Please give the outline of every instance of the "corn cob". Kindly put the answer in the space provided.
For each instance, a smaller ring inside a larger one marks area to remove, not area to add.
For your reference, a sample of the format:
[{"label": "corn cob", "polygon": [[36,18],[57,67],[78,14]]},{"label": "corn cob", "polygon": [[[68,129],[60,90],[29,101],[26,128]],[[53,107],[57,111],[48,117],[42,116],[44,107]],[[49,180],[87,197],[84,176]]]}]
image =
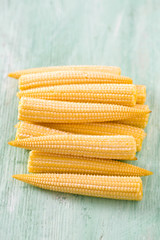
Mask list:
[{"label": "corn cob", "polygon": [[77,84],[73,85],[63,85],[50,87],[36,88],[26,90],[18,92],[17,95],[19,98],[24,97],[28,97],[44,99],[49,100],[66,101],[77,102],[81,102],[102,103],[115,104],[127,106],[135,106],[136,102],[137,92],[136,86],[132,84],[78,84],[80,85]]},{"label": "corn cob", "polygon": [[137,151],[141,151],[142,143],[146,135],[146,133],[141,128],[133,127],[128,125],[112,123],[94,123],[72,124],[51,124],[53,123],[47,124],[37,124],[21,121],[15,126],[17,127],[16,140],[25,138],[32,137],[57,134],[67,134],[72,133],[76,134],[95,135],[129,135],[134,137],[136,142],[137,147]]},{"label": "corn cob", "polygon": [[22,181],[40,188],[45,189],[61,192],[83,195],[92,196],[96,197],[109,198],[125,200],[142,200],[143,192],[142,181],[140,177],[130,177],[96,176],[90,175],[68,174],[19,174],[12,177]]},{"label": "corn cob", "polygon": [[[143,116],[138,116],[138,115],[133,118],[131,118],[115,121],[118,123],[129,125],[141,128],[145,128],[147,126],[149,118],[149,113],[145,113],[147,114],[141,115]],[[143,105],[137,104],[134,108],[140,109],[143,110],[147,112],[147,111],[149,112],[149,108],[148,105]]]},{"label": "corn cob", "polygon": [[45,152],[57,154],[71,155],[76,156],[90,157],[111,159],[130,160],[135,160],[136,148],[136,144],[135,139],[131,136],[96,136],[86,135],[65,134],[61,135],[53,135],[36,137],[30,138],[20,139],[13,141],[9,142],[10,145],[31,150],[35,150]]},{"label": "corn cob", "polygon": [[52,101],[39,99],[27,98],[24,97],[20,100],[18,116],[19,120],[22,120],[32,122],[46,122],[65,123],[88,122],[98,122],[111,121],[125,119],[131,117],[135,117],[142,116],[150,110],[137,109],[133,107],[129,107],[116,105],[103,104],[83,103],[64,102],[58,101]]},{"label": "corn cob", "polygon": [[28,97],[39,98],[49,100],[71,101],[80,102],[94,102],[107,103],[123,105],[128,106],[133,106],[136,104],[134,103],[140,104],[144,104],[146,100],[146,86],[142,85],[124,84],[78,84],[80,85],[75,84],[71,85],[64,85],[49,87],[35,88],[17,92],[17,95],[19,98],[24,97]]},{"label": "corn cob", "polygon": [[44,124],[44,126],[48,126],[47,127],[59,130],[69,132],[76,134],[95,135],[129,135],[134,137],[136,141],[137,147],[137,151],[140,151],[142,146],[142,143],[146,135],[146,134],[143,129],[127,125],[123,124],[111,123],[88,123],[66,124],[60,123],[62,124],[49,123],[51,124]]},{"label": "corn cob", "polygon": [[16,126],[17,130],[15,140],[20,139],[32,137],[48,135],[61,134],[68,134],[70,133],[66,133],[52,128],[50,128],[36,124],[34,124],[26,122],[19,122]]},{"label": "corn cob", "polygon": [[144,104],[146,100],[146,86],[142,85],[136,85],[137,91],[137,96],[136,103],[139,104]]},{"label": "corn cob", "polygon": [[152,172],[136,166],[118,161],[112,160],[104,160],[96,158],[84,158],[68,156],[59,155],[47,154],[40,152],[35,151],[31,151],[29,156],[28,165],[28,171],[34,173],[70,173],[85,174],[106,175],[115,176],[113,175],[120,176],[143,176],[150,175],[153,173]]},{"label": "corn cob", "polygon": [[128,77],[112,74],[101,72],[93,72],[81,71],[83,72],[77,71],[61,71],[59,72],[49,72],[33,74],[23,75],[19,78],[19,89],[21,90],[25,90],[38,87],[44,87],[58,85],[78,84],[82,84],[87,83],[87,84],[92,83],[97,83],[95,84],[102,83],[111,83],[132,84],[132,79]]},{"label": "corn cob", "polygon": [[22,70],[15,72],[9,73],[8,76],[19,79],[18,78],[23,75],[37,73],[51,72],[60,71],[91,71],[111,73],[120,75],[121,74],[121,70],[120,67],[110,66],[95,66],[97,65],[90,66],[80,65],[74,66],[70,65],[72,66],[58,66],[48,67],[34,68],[30,69]]}]

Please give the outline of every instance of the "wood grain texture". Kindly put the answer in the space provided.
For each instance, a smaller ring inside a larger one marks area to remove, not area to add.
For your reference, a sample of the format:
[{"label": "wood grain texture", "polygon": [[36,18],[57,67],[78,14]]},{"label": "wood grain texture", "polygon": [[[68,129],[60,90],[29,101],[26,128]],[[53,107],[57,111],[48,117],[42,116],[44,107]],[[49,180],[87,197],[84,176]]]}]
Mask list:
[{"label": "wood grain texture", "polygon": [[[159,69],[160,61],[159,41],[160,37],[160,5],[159,0],[133,1],[104,0],[82,1],[72,0],[68,1],[52,0],[42,1],[30,0],[26,1],[10,0],[0,0],[0,7],[0,128],[1,132],[0,147],[0,239],[10,240],[15,239],[35,240],[84,239],[97,239],[101,240],[110,239],[116,239],[123,240],[134,239],[138,240],[142,239],[155,240],[159,239],[160,211],[160,174],[160,144],[160,73]],[[25,68],[53,65],[68,65],[71,64],[89,64],[116,65],[121,66],[123,74],[131,76],[136,84],[147,84],[147,102],[152,110],[152,114],[147,129],[147,137],[144,142],[142,151],[138,155],[138,160],[135,164],[153,171],[154,175],[143,179],[144,189],[144,197],[142,202],[132,202],[101,199],[44,191],[12,179],[12,174],[27,173],[27,164],[28,152],[23,150],[14,148],[7,145],[8,141],[14,139],[15,133],[14,125],[17,121],[17,113],[18,99],[16,98],[17,80],[7,78],[7,73],[13,71]]]}]

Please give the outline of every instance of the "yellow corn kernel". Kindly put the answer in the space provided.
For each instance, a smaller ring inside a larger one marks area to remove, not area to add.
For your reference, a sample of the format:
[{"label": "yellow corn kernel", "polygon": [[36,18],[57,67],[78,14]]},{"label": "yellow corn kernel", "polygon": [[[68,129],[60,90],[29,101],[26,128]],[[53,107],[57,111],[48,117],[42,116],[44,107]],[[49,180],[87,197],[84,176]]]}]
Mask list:
[{"label": "yellow corn kernel", "polygon": [[146,100],[146,86],[142,85],[136,85],[137,91],[137,96],[136,103],[139,104],[144,104]]},{"label": "yellow corn kernel", "polygon": [[37,124],[33,124],[28,122],[22,122],[22,121],[20,122],[16,125],[17,129],[15,140],[20,139],[32,137],[48,135],[59,134],[67,134],[67,133],[54,129],[53,129],[43,126]]},{"label": "yellow corn kernel", "polygon": [[65,123],[88,122],[98,122],[111,121],[125,119],[131,117],[137,117],[142,116],[150,110],[144,110],[133,107],[129,107],[117,105],[104,104],[86,103],[63,102],[59,101],[45,100],[41,99],[27,98],[23,97],[20,101],[18,115],[18,119],[21,120],[31,122],[46,122]]},{"label": "yellow corn kernel", "polygon": [[135,139],[131,136],[98,136],[86,135],[64,134],[62,135],[53,135],[36,137],[30,138],[20,139],[13,141],[9,142],[10,145],[31,150],[35,150],[39,151],[52,153],[56,154],[60,154],[77,156],[90,157],[111,159],[130,160],[135,160],[136,148],[136,144]]},{"label": "yellow corn kernel", "polygon": [[55,66],[49,67],[33,68],[10,73],[8,75],[9,77],[16,78],[18,79],[20,76],[28,74],[41,73],[47,72],[64,71],[91,71],[111,73],[120,75],[121,74],[121,70],[120,67],[112,66],[105,66],[87,65],[89,66],[81,65],[74,66],[70,65],[72,66]]},{"label": "yellow corn kernel", "polygon": [[96,197],[109,198],[125,200],[142,200],[143,192],[142,181],[140,177],[127,177],[105,176],[81,175],[77,174],[19,174],[12,177],[22,181],[40,188],[54,191],[63,192],[82,195],[92,196]]},{"label": "yellow corn kernel", "polygon": [[28,171],[34,173],[67,173],[88,174],[99,175],[122,176],[143,176],[152,175],[153,173],[149,171],[139,167],[119,161],[113,160],[104,160],[96,158],[85,158],[59,155],[47,154],[40,152],[35,151],[31,151],[29,156],[28,165]]},{"label": "yellow corn kernel", "polygon": [[97,83],[95,84],[102,83],[109,83],[128,84],[132,84],[132,79],[128,77],[103,72],[77,71],[62,71],[58,72],[49,72],[33,74],[23,75],[19,78],[19,89],[21,90],[32,89],[30,88],[44,87],[58,85],[78,84],[82,84],[87,83],[85,84],[93,83]]},{"label": "yellow corn kernel", "polygon": [[65,101],[76,102],[81,102],[102,103],[115,104],[127,106],[135,106],[136,102],[137,92],[136,86],[132,84],[74,84],[72,85],[62,85],[50,87],[36,88],[26,90],[18,92],[17,95],[19,98],[24,97],[28,97],[44,99],[49,100]]},{"label": "yellow corn kernel", "polygon": [[61,123],[57,123],[43,124],[48,127],[59,130],[69,132],[76,134],[95,135],[129,135],[134,137],[136,141],[137,147],[137,151],[140,151],[142,146],[142,143],[146,135],[146,134],[143,129],[127,125],[123,124],[113,123],[108,122],[110,123],[81,123],[73,124]]}]

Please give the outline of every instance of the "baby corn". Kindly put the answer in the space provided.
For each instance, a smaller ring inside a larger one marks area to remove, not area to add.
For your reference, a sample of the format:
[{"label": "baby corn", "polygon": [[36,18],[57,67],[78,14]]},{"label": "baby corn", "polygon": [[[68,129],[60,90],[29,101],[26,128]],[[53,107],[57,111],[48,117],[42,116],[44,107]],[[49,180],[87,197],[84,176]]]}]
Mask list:
[{"label": "baby corn", "polygon": [[130,107],[115,105],[106,104],[84,103],[65,102],[57,101],[53,101],[40,99],[28,98],[23,97],[20,101],[18,115],[19,120],[27,121],[32,122],[46,122],[65,123],[88,122],[100,122],[109,121],[120,120],[128,118],[140,117],[149,112],[149,110],[136,108],[137,107]]},{"label": "baby corn", "polygon": [[83,175],[71,174],[21,174],[12,176],[17,179],[40,188],[46,189],[54,191],[76,194],[91,196],[105,198],[109,198],[125,200],[142,200],[143,194],[142,180],[138,177],[125,177],[103,176]]},{"label": "baby corn", "polygon": [[28,171],[34,173],[66,173],[89,174],[97,175],[124,176],[145,176],[150,175],[153,173],[149,171],[139,167],[119,161],[113,160],[104,160],[96,158],[84,158],[68,156],[59,155],[47,154],[40,152],[35,151],[31,151],[29,156],[28,165]]},{"label": "baby corn", "polygon": [[24,97],[28,97],[44,99],[49,100],[65,101],[76,102],[81,102],[102,103],[115,104],[127,106],[135,106],[136,102],[137,92],[136,86],[132,84],[76,84],[74,85],[62,85],[50,87],[36,88],[26,90],[18,92],[17,95],[19,98]]},{"label": "baby corn", "polygon": [[136,102],[138,104],[144,104],[146,100],[146,88],[144,85],[122,84],[78,84],[80,85],[75,84],[71,85],[64,85],[49,87],[35,88],[17,92],[17,95],[19,98],[24,97],[28,97],[44,99],[49,100],[67,101],[82,102],[93,102],[116,104],[128,106],[135,106]]},{"label": "baby corn", "polygon": [[97,158],[113,159],[128,160],[135,160],[136,148],[136,144],[135,139],[131,136],[96,136],[88,135],[62,134],[60,135],[53,135],[36,137],[30,138],[20,139],[13,141],[9,142],[10,145],[27,149],[32,150],[57,154],[79,156]]},{"label": "baby corn", "polygon": [[10,73],[7,75],[10,77],[17,78],[17,79],[22,75],[37,73],[51,72],[60,71],[90,71],[94,72],[94,71],[110,73],[121,75],[121,71],[120,67],[112,66],[100,66],[92,65],[94,66],[87,65],[89,66],[81,65],[74,66],[70,65],[72,66],[57,66],[49,67],[33,68]]},{"label": "baby corn", "polygon": [[49,72],[33,74],[23,75],[19,78],[19,89],[21,90],[32,89],[30,88],[44,87],[58,85],[78,84],[82,84],[97,83],[95,84],[101,83],[105,83],[132,84],[132,81],[133,82],[131,78],[114,74],[107,73],[103,72],[77,71],[62,71],[58,72]]},{"label": "baby corn", "polygon": [[127,125],[123,124],[113,123],[108,122],[110,123],[86,123],[68,124],[60,123],[62,124],[57,123],[43,124],[50,128],[52,128],[63,131],[70,132],[76,134],[95,135],[129,135],[134,137],[136,141],[137,147],[137,151],[140,151],[142,146],[142,143],[146,135],[146,134],[143,129]]},{"label": "baby corn", "polygon": [[136,85],[137,91],[137,96],[136,103],[139,104],[144,104],[146,100],[146,86],[142,85]]}]

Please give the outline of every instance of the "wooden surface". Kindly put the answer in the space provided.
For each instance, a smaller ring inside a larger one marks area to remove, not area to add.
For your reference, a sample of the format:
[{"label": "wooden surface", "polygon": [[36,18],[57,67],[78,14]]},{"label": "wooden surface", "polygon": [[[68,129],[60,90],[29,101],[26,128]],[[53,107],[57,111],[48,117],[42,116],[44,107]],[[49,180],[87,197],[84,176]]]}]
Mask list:
[{"label": "wooden surface", "polygon": [[[26,1],[12,0],[0,0],[0,126],[1,131],[0,150],[0,239],[10,240],[14,239],[27,240],[46,240],[50,239],[59,240],[95,239],[102,240],[107,239],[129,240],[127,239],[155,240],[159,239],[160,229],[160,150],[160,133],[160,52],[159,48],[160,36],[160,0],[133,1],[97,0],[80,1],[76,0],[65,1],[53,0],[42,1],[30,0]],[[152,114],[147,129],[147,137],[144,142],[142,151],[138,155],[138,160],[135,164],[153,171],[154,175],[143,179],[144,189],[144,197],[142,202],[132,202],[101,199],[57,193],[41,190],[15,180],[10,176],[20,173],[27,173],[27,164],[28,152],[7,145],[8,141],[14,139],[15,133],[14,126],[17,122],[17,113],[18,99],[16,98],[17,80],[7,78],[8,72],[30,67],[35,67],[53,65],[66,65],[68,64],[89,64],[116,65],[121,66],[123,74],[131,76],[136,84],[147,84],[147,102],[152,110]]]}]

